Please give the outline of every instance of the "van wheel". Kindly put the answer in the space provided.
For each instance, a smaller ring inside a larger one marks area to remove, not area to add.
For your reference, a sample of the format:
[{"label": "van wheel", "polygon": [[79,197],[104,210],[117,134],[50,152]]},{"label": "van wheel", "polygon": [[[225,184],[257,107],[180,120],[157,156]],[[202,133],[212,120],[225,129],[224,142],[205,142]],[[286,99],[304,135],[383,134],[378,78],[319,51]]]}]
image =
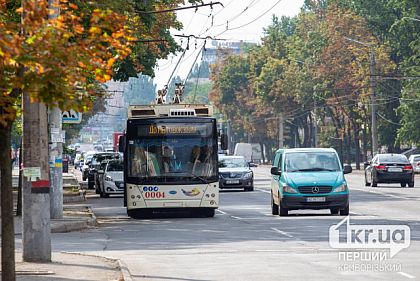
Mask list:
[{"label": "van wheel", "polygon": [[272,215],[279,215],[279,207],[278,205],[274,203],[274,199],[272,193],[271,196],[271,205]]},{"label": "van wheel", "polygon": [[346,208],[342,209],[338,212],[340,212],[340,215],[344,216],[348,216],[349,214],[349,205],[347,205]]},{"label": "van wheel", "polygon": [[279,195],[279,206],[278,208],[279,216],[288,216],[288,209],[281,206],[281,200]]},{"label": "van wheel", "polygon": [[401,187],[406,187],[407,183],[406,182],[402,182],[400,183]]},{"label": "van wheel", "polygon": [[408,184],[409,187],[414,187],[414,181],[410,182]]},{"label": "van wheel", "polygon": [[330,211],[331,215],[338,215],[339,213],[339,209],[337,208],[331,208]]}]

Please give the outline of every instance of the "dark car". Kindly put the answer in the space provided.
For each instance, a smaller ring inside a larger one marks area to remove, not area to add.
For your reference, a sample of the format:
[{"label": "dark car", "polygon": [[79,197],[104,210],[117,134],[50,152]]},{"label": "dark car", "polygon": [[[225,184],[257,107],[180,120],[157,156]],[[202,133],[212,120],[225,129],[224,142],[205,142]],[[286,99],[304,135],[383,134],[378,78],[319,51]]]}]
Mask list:
[{"label": "dark car", "polygon": [[219,160],[218,164],[219,170],[219,189],[229,189],[242,188],[246,191],[254,191],[253,178],[253,172],[250,168],[249,164],[243,156],[219,156]]},{"label": "dark car", "polygon": [[87,177],[88,183],[88,189],[92,189],[96,186],[95,185],[99,186],[98,181],[99,183],[99,179],[97,175],[99,169],[101,164],[104,160],[113,159],[120,159],[121,155],[117,152],[99,152],[94,154],[89,165],[88,173]]},{"label": "dark car", "polygon": [[413,167],[405,155],[401,154],[378,154],[370,161],[365,163],[365,185],[375,187],[380,183],[400,183],[402,188],[408,184],[409,187],[414,187],[414,174]]}]

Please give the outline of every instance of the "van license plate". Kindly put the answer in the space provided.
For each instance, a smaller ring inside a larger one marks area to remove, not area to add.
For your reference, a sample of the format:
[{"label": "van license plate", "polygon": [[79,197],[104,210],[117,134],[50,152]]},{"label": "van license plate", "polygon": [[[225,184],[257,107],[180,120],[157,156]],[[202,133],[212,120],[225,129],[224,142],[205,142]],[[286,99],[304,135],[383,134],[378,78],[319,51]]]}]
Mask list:
[{"label": "van license plate", "polygon": [[229,184],[239,184],[239,180],[227,180],[226,183]]},{"label": "van license plate", "polygon": [[306,197],[306,202],[325,202],[326,200],[326,198],[324,197]]}]

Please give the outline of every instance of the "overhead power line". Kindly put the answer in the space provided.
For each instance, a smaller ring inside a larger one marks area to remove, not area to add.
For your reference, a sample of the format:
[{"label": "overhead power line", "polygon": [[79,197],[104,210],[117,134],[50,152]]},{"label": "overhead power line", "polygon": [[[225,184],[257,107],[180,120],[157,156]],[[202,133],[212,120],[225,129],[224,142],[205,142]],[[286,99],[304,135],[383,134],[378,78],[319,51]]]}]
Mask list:
[{"label": "overhead power line", "polygon": [[211,3],[195,5],[187,7],[182,7],[170,9],[161,10],[153,11],[138,11],[139,13],[144,14],[151,14],[164,13],[176,11],[188,9],[196,9],[200,7],[210,6],[212,9],[213,5],[220,5],[223,7],[224,7],[222,3],[220,2],[209,2]]}]

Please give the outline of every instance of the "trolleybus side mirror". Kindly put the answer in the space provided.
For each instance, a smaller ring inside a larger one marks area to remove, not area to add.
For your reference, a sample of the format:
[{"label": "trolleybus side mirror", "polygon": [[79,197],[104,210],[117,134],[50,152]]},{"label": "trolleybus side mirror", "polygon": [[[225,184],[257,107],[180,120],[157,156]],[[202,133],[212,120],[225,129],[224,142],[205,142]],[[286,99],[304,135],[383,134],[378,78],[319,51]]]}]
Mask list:
[{"label": "trolleybus side mirror", "polygon": [[119,138],[118,147],[118,151],[120,152],[124,152],[125,148],[125,135],[121,135]]},{"label": "trolleybus side mirror", "polygon": [[228,148],[228,138],[226,134],[221,134],[221,149],[223,150],[227,150]]}]

